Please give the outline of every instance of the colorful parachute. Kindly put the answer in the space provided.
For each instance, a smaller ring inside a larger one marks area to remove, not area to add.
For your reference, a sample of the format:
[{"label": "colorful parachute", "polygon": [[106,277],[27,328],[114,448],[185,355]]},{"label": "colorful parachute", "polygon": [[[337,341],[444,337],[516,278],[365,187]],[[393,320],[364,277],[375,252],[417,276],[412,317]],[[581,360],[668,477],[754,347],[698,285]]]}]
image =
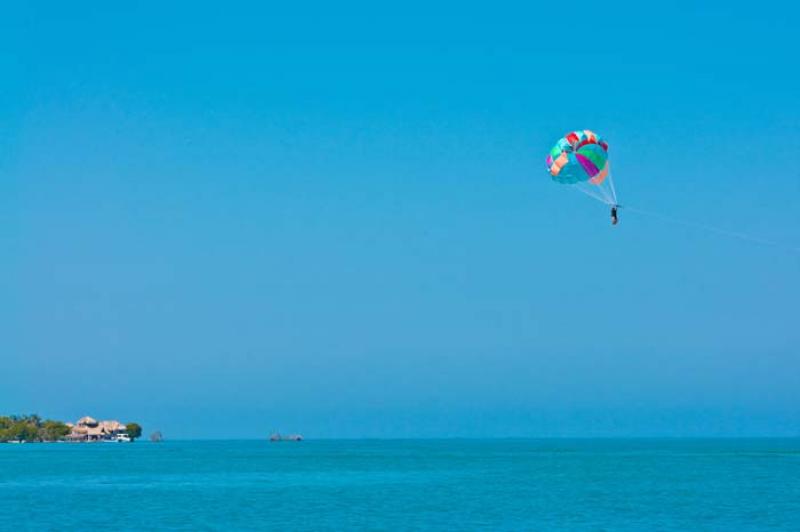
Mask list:
[{"label": "colorful parachute", "polygon": [[588,130],[569,132],[565,137],[561,138],[551,150],[546,160],[547,167],[551,174],[553,180],[559,183],[572,185],[582,192],[609,205],[617,205],[617,198],[609,168],[608,153],[608,144],[598,135]]}]

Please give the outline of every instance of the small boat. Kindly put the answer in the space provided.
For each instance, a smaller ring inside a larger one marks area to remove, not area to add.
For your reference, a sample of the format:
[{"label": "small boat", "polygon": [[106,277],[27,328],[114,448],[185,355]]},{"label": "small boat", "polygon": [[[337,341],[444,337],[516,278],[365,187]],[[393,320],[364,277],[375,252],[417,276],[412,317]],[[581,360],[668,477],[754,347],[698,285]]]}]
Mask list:
[{"label": "small boat", "polygon": [[273,442],[288,441],[294,441],[296,442],[303,441],[303,436],[299,434],[292,434],[284,436],[279,433],[274,433],[269,437],[269,441]]}]

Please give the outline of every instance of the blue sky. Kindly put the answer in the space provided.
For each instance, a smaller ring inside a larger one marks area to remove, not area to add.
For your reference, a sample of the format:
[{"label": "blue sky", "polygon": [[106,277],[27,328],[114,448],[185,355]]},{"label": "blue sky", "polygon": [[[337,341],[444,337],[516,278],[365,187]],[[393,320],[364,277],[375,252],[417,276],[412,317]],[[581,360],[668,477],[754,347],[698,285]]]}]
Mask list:
[{"label": "blue sky", "polygon": [[623,210],[619,227],[610,227],[605,206],[550,181],[542,160],[554,142],[570,129],[590,128],[607,137],[620,200],[628,206],[800,246],[800,88],[793,23],[800,14],[793,3],[720,3],[699,8],[688,2],[660,3],[657,10],[641,3],[495,4],[433,3],[298,5],[133,2],[80,8],[55,2],[5,7],[0,22],[0,359],[3,369],[0,410],[71,419],[86,414],[135,420],[170,437],[260,437],[275,429],[322,437],[799,435],[800,431],[800,330],[797,326],[800,254],[778,246],[762,246]]}]

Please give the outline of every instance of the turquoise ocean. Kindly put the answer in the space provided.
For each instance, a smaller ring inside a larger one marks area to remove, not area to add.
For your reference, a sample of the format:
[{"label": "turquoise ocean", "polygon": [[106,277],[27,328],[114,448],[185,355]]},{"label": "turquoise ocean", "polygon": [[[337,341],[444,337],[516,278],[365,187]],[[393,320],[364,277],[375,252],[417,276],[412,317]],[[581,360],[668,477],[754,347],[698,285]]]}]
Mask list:
[{"label": "turquoise ocean", "polygon": [[800,439],[706,439],[691,440],[546,439],[540,440],[330,440],[272,443],[265,441],[173,441],[124,444],[0,444],[0,530],[109,529],[264,530],[426,530],[800,530]]}]

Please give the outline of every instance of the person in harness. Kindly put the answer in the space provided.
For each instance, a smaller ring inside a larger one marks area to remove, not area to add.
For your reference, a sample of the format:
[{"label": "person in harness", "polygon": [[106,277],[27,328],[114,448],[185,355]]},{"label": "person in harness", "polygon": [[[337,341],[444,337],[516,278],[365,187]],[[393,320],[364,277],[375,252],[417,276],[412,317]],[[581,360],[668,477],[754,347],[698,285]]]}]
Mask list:
[{"label": "person in harness", "polygon": [[612,225],[617,225],[619,220],[618,219],[617,209],[618,207],[617,205],[613,205],[611,208],[611,221]]}]

